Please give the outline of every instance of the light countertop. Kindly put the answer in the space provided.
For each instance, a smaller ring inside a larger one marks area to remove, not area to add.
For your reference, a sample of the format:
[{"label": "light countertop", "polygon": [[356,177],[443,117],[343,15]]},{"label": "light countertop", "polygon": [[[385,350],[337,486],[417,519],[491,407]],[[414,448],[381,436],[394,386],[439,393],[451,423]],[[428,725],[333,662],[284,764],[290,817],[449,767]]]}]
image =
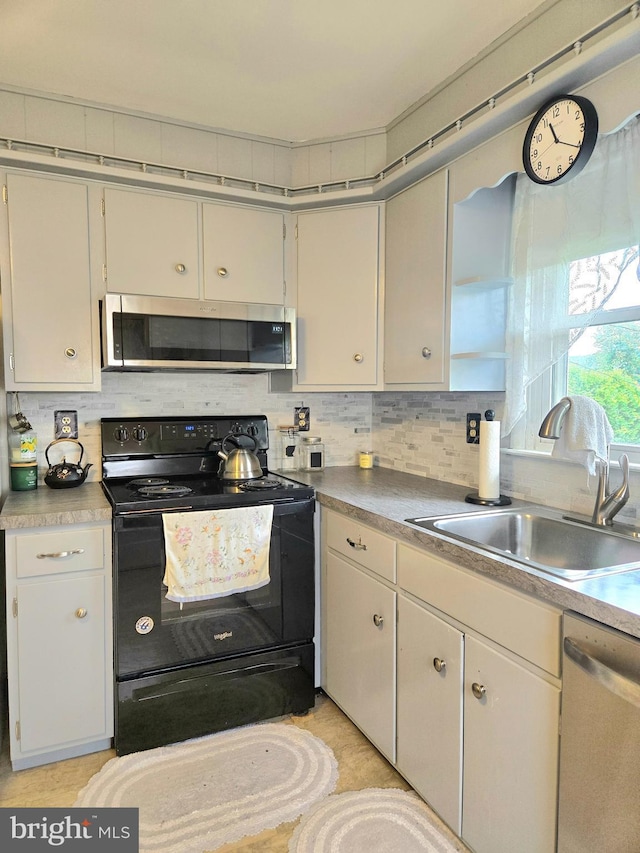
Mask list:
[{"label": "light countertop", "polygon": [[[537,597],[561,608],[577,612],[640,638],[640,570],[613,574],[606,577],[579,581],[566,581],[540,571],[497,556],[488,556],[479,549],[450,541],[438,534],[407,523],[405,519],[486,510],[482,507],[466,503],[464,498],[470,491],[469,487],[454,485],[384,468],[334,467],[311,473],[282,471],[284,475],[313,486],[319,503],[435,555]],[[514,500],[513,506],[532,506],[530,502]]]},{"label": "light countertop", "polygon": [[102,521],[110,521],[112,517],[112,510],[99,482],[86,482],[79,486],[63,489],[53,489],[43,484],[39,484],[37,489],[30,491],[12,491],[7,496],[0,514],[0,529],[9,530]]}]

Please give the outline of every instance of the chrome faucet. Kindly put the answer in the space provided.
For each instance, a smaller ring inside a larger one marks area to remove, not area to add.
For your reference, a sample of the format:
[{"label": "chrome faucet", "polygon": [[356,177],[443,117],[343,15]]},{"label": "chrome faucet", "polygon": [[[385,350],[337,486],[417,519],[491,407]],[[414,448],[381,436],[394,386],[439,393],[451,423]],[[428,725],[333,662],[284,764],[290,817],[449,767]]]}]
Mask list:
[{"label": "chrome faucet", "polygon": [[[609,486],[609,461],[598,459],[598,484],[595,504],[591,520],[591,524],[598,526],[612,526],[614,517],[628,501],[629,495],[629,462],[627,454],[619,456],[619,463],[623,473],[623,480],[621,484],[614,492],[607,494]],[[547,413],[539,429],[539,436],[543,438],[558,439],[566,415],[571,405],[570,398],[564,397]]]}]

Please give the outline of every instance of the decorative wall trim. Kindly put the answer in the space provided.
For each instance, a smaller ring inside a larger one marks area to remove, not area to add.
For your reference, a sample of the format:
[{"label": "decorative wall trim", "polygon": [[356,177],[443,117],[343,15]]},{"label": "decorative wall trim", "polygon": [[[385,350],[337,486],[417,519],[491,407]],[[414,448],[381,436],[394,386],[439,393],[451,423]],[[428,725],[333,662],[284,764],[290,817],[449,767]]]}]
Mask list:
[{"label": "decorative wall trim", "polygon": [[99,180],[129,184],[292,210],[348,203],[383,200],[476,147],[534,112],[546,97],[560,91],[573,91],[640,53],[640,5],[635,3],[612,16],[597,27],[582,35],[463,114],[453,119],[430,137],[389,163],[376,175],[293,188],[223,175],[68,148],[64,148],[21,140],[0,138],[0,164],[28,169],[70,174]]}]

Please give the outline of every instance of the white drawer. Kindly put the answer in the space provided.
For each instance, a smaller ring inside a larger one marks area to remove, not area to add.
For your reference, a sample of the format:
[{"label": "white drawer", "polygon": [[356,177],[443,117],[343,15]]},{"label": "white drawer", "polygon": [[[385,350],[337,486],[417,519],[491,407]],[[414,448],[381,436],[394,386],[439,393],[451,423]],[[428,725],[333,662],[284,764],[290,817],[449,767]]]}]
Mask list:
[{"label": "white drawer", "polygon": [[104,564],[104,530],[100,528],[91,528],[84,530],[58,530],[45,533],[15,535],[16,561],[16,576],[22,578],[103,568]]},{"label": "white drawer", "polygon": [[561,629],[562,611],[523,594],[406,545],[398,544],[398,582],[403,589],[442,612],[556,676],[560,675]]},{"label": "white drawer", "polygon": [[332,549],[344,555],[389,581],[395,583],[396,579],[396,545],[395,540],[371,528],[343,515],[327,510],[325,532],[327,546]]}]

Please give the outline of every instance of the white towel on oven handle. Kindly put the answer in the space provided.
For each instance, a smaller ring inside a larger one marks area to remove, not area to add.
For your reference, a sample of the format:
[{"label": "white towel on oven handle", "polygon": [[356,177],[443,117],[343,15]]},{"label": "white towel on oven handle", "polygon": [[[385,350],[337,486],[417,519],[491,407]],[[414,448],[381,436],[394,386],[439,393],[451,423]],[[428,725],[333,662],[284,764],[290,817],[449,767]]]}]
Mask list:
[{"label": "white towel on oven handle", "polygon": [[166,599],[182,603],[226,596],[259,588],[269,583],[269,560],[273,504],[213,510],[166,513],[162,515],[166,556],[164,582],[167,587]]}]

